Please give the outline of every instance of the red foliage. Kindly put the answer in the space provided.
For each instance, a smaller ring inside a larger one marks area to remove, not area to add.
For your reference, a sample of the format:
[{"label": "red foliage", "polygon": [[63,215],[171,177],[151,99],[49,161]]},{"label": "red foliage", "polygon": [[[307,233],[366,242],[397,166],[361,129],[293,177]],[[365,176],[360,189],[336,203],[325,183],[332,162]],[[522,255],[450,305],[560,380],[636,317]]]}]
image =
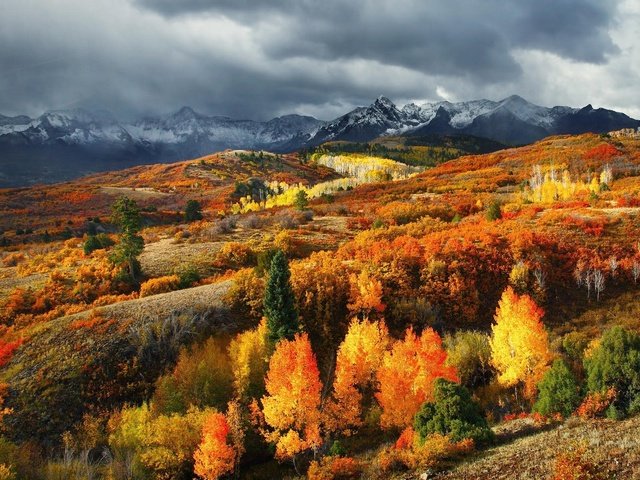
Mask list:
[{"label": "red foliage", "polygon": [[624,197],[620,197],[617,201],[617,206],[620,207],[639,207],[640,205],[640,197],[622,196]]},{"label": "red foliage", "polygon": [[365,217],[349,217],[347,220],[347,228],[351,230],[366,230],[370,228],[373,222],[371,218]]},{"label": "red foliage", "polygon": [[590,149],[584,154],[584,158],[589,160],[593,159],[594,160],[606,161],[610,160],[615,157],[622,155],[622,152],[609,143],[603,143],[599,145]]},{"label": "red foliage", "polygon": [[577,227],[585,233],[597,237],[601,237],[608,222],[604,218],[600,219],[588,218],[584,217],[568,216],[563,221],[563,225],[573,226]]},{"label": "red foliage", "polygon": [[529,415],[525,412],[521,412],[517,413],[509,413],[504,415],[503,419],[505,422],[519,419],[523,419],[528,418]]},{"label": "red foliage", "polygon": [[11,359],[16,349],[23,344],[23,340],[21,339],[11,342],[7,342],[0,340],[0,367],[5,366]]}]

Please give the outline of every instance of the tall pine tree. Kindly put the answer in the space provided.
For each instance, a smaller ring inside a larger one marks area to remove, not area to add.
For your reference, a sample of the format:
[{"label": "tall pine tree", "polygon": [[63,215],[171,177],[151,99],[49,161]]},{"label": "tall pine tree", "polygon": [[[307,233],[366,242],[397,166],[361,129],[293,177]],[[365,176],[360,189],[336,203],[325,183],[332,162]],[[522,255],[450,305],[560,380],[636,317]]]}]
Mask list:
[{"label": "tall pine tree", "polygon": [[287,259],[282,251],[278,251],[274,256],[271,262],[264,300],[264,315],[267,320],[268,333],[270,341],[275,343],[284,338],[292,340],[295,334],[299,331],[298,312],[295,303],[294,294],[290,282],[290,273]]},{"label": "tall pine tree", "polygon": [[129,280],[135,284],[140,271],[140,264],[137,257],[141,254],[144,248],[144,240],[138,233],[142,227],[140,212],[136,202],[126,197],[121,197],[112,205],[112,222],[119,227],[121,231],[119,241],[109,257],[112,263],[123,267]]}]

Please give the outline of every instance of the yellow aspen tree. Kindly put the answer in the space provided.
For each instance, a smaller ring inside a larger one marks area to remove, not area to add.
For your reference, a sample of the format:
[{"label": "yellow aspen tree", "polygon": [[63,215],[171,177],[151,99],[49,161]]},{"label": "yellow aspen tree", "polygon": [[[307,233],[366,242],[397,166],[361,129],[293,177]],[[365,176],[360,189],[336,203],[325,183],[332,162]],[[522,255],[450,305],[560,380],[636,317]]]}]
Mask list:
[{"label": "yellow aspen tree", "polygon": [[374,321],[353,319],[350,324],[346,335],[338,349],[333,390],[333,397],[330,403],[328,421],[332,430],[339,430],[346,434],[350,434],[353,429],[362,425],[363,396],[367,393],[372,393],[375,374],[381,364],[390,343],[388,331],[384,321]]},{"label": "yellow aspen tree", "polygon": [[243,400],[249,400],[253,398],[260,398],[264,392],[264,377],[267,369],[269,348],[267,338],[268,334],[266,320],[263,318],[259,325],[254,329],[240,333],[232,340],[229,346],[229,354],[235,392],[237,397]]},{"label": "yellow aspen tree", "polygon": [[551,359],[547,333],[541,320],[545,312],[527,295],[518,296],[511,287],[507,287],[502,296],[495,314],[490,343],[492,354],[492,363],[498,372],[498,381],[506,387],[517,387],[520,383],[524,384],[526,398],[532,398],[535,393],[536,385],[545,372]]}]

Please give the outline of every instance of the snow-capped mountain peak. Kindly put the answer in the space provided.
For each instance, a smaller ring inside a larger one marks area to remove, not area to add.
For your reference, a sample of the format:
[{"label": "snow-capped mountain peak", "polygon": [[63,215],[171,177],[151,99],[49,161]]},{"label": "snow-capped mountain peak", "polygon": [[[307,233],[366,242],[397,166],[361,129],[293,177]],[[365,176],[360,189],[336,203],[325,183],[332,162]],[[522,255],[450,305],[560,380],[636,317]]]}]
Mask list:
[{"label": "snow-capped mountain peak", "polygon": [[[157,162],[192,158],[223,149],[263,149],[275,151],[290,151],[335,140],[366,142],[385,135],[471,135],[509,144],[529,143],[549,135],[561,133],[605,132],[622,128],[637,128],[640,123],[618,112],[588,106],[582,109],[560,106],[550,108],[534,105],[516,94],[497,101],[483,99],[463,102],[441,101],[417,105],[411,102],[400,109],[388,97],[380,96],[368,106],[359,107],[329,122],[299,115],[285,115],[266,121],[240,120],[227,117],[204,115],[187,106],[167,115],[148,117],[128,123],[119,122],[112,114],[78,109],[48,111],[34,119],[24,116],[12,117],[0,116],[0,156],[11,154],[25,159],[37,154],[48,156],[48,151],[63,149],[65,155],[97,160],[117,158],[127,162]],[[0,182],[5,174],[0,169]]]}]

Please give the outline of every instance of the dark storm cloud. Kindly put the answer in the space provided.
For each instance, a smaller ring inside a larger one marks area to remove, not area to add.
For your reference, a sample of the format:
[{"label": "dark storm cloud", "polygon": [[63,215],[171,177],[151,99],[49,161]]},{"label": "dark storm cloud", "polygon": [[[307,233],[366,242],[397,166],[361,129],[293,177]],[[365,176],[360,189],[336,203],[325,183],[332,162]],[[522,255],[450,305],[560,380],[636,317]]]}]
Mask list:
[{"label": "dark storm cloud", "polygon": [[165,15],[182,15],[207,12],[238,18],[247,23],[260,23],[266,15],[282,18],[282,30],[263,40],[272,53],[284,55],[300,55],[322,58],[342,58],[365,57],[427,71],[441,67],[444,73],[483,73],[495,68],[507,74],[519,71],[510,55],[509,49],[515,47],[543,49],[577,60],[601,63],[607,54],[617,50],[607,32],[617,2],[603,2],[599,0],[451,0],[445,2],[430,2],[422,0],[369,1],[361,2],[326,0],[321,2],[287,0],[223,1],[189,0],[178,2],[167,0],[139,0],[140,4]]},{"label": "dark storm cloud", "polygon": [[477,97],[506,88],[503,94],[531,92],[528,75],[515,51],[539,51],[572,61],[602,64],[620,52],[610,34],[615,25],[615,3],[586,0],[451,0],[447,2],[416,0],[315,1],[277,0],[95,0],[89,3],[78,0],[7,0],[0,17],[0,114],[38,113],[44,109],[79,106],[100,106],[121,115],[167,112],[188,104],[203,112],[250,118],[266,118],[277,113],[295,111],[330,117],[354,105],[367,103],[380,93],[399,101],[415,98],[437,98],[437,88]]}]

